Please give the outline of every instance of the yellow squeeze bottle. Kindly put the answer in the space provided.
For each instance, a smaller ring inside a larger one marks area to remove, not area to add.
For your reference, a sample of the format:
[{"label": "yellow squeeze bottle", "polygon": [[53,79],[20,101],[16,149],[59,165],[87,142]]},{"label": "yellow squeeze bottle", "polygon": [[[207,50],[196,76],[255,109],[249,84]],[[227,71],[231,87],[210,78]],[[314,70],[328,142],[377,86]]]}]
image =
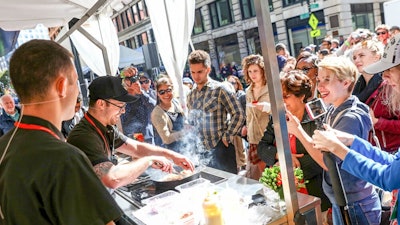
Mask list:
[{"label": "yellow squeeze bottle", "polygon": [[216,196],[210,196],[210,194],[204,199],[203,204],[203,208],[205,219],[205,225],[222,225],[224,224],[221,210],[221,207],[216,198]]}]

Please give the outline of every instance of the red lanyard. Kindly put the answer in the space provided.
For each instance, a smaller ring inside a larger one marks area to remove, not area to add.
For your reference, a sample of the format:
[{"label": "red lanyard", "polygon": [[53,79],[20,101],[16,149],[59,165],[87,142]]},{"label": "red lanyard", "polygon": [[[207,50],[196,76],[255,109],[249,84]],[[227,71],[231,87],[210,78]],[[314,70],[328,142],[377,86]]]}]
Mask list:
[{"label": "red lanyard", "polygon": [[[105,145],[108,150],[110,148],[107,148],[108,144],[108,143],[105,137],[101,131],[95,124],[91,118],[86,114],[88,113],[85,113],[84,116],[87,121],[96,129],[96,131],[101,137],[102,138]],[[108,151],[107,152],[108,154]]]},{"label": "red lanyard", "polygon": [[22,129],[32,130],[36,130],[45,132],[50,134],[56,138],[60,140],[62,139],[55,133],[51,130],[47,128],[40,125],[32,124],[28,124],[17,122],[15,122],[14,125],[15,126]]}]

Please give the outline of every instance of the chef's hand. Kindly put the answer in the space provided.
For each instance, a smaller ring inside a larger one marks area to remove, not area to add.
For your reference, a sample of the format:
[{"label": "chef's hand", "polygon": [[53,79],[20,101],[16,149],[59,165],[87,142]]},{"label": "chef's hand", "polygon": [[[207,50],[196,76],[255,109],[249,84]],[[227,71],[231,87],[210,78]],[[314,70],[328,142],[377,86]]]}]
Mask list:
[{"label": "chef's hand", "polygon": [[176,154],[172,159],[175,164],[179,166],[185,170],[189,170],[193,172],[194,170],[194,166],[193,162],[186,157],[180,154]]},{"label": "chef's hand", "polygon": [[151,161],[152,159],[152,162],[151,167],[155,169],[159,169],[163,171],[163,172],[167,172],[169,173],[173,171],[173,165],[171,161],[164,157],[160,156],[152,156]]}]

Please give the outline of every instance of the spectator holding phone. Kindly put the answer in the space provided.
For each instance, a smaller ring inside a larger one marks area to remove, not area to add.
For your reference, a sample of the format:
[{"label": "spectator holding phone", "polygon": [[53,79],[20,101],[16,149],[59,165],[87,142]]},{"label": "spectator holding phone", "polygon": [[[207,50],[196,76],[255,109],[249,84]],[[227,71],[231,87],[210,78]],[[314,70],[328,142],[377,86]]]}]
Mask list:
[{"label": "spectator holding phone", "polygon": [[[353,63],[348,59],[344,57],[327,57],[318,64],[319,70],[317,80],[318,90],[325,104],[330,105],[327,113],[323,121],[338,130],[351,133],[361,137],[367,139],[372,124],[369,115],[369,110],[368,106],[359,101],[357,97],[351,95],[356,79],[357,70]],[[350,217],[352,224],[379,224],[381,217],[381,207],[379,198],[373,185],[355,176],[340,168],[343,162],[340,158],[335,157],[339,170],[348,203]],[[334,196],[331,179],[336,179],[330,177],[322,152],[313,147],[312,139],[302,127],[298,119],[290,113],[287,113],[288,121],[287,121],[289,133],[293,134],[299,139],[313,159],[325,170],[323,176],[323,190],[330,200],[332,204],[333,212],[333,221],[335,225],[344,223],[341,217],[341,212]]]},{"label": "spectator holding phone", "polygon": [[[308,135],[312,135],[317,126],[310,118],[306,111],[305,107],[307,100],[312,96],[313,84],[310,78],[305,75],[301,70],[293,70],[282,75],[280,80],[282,85],[283,99],[287,110],[300,121],[302,127]],[[306,188],[309,194],[321,198],[321,212],[327,211],[331,205],[327,197],[322,190],[322,176],[323,170],[307,151],[298,139],[291,133],[289,136],[290,148],[292,155],[293,167],[301,167],[304,173],[304,179],[310,182],[306,183]],[[267,128],[258,146],[258,156],[266,163],[268,167],[272,166],[278,162],[277,149],[275,145],[275,134],[272,119],[271,119],[268,124]]]}]

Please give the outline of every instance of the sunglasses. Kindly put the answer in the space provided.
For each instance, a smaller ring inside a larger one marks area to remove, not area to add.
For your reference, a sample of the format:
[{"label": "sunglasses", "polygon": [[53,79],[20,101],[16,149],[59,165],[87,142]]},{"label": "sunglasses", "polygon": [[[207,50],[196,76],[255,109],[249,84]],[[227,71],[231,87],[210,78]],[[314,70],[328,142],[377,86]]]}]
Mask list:
[{"label": "sunglasses", "polygon": [[234,82],[229,82],[233,85],[236,85],[238,83]]},{"label": "sunglasses", "polygon": [[103,99],[104,101],[114,106],[119,108],[120,109],[118,113],[122,113],[123,110],[125,110],[126,103],[125,103],[121,106],[118,105],[109,101],[110,100]]},{"label": "sunglasses", "polygon": [[147,84],[151,81],[147,79],[147,80],[140,81],[140,84]]},{"label": "sunglasses", "polygon": [[158,92],[160,95],[164,95],[166,93],[171,93],[172,92],[172,88],[167,88],[169,89],[163,90],[158,91]]},{"label": "sunglasses", "polygon": [[379,36],[380,35],[386,35],[388,33],[384,31],[383,32],[379,32],[375,33]]}]

